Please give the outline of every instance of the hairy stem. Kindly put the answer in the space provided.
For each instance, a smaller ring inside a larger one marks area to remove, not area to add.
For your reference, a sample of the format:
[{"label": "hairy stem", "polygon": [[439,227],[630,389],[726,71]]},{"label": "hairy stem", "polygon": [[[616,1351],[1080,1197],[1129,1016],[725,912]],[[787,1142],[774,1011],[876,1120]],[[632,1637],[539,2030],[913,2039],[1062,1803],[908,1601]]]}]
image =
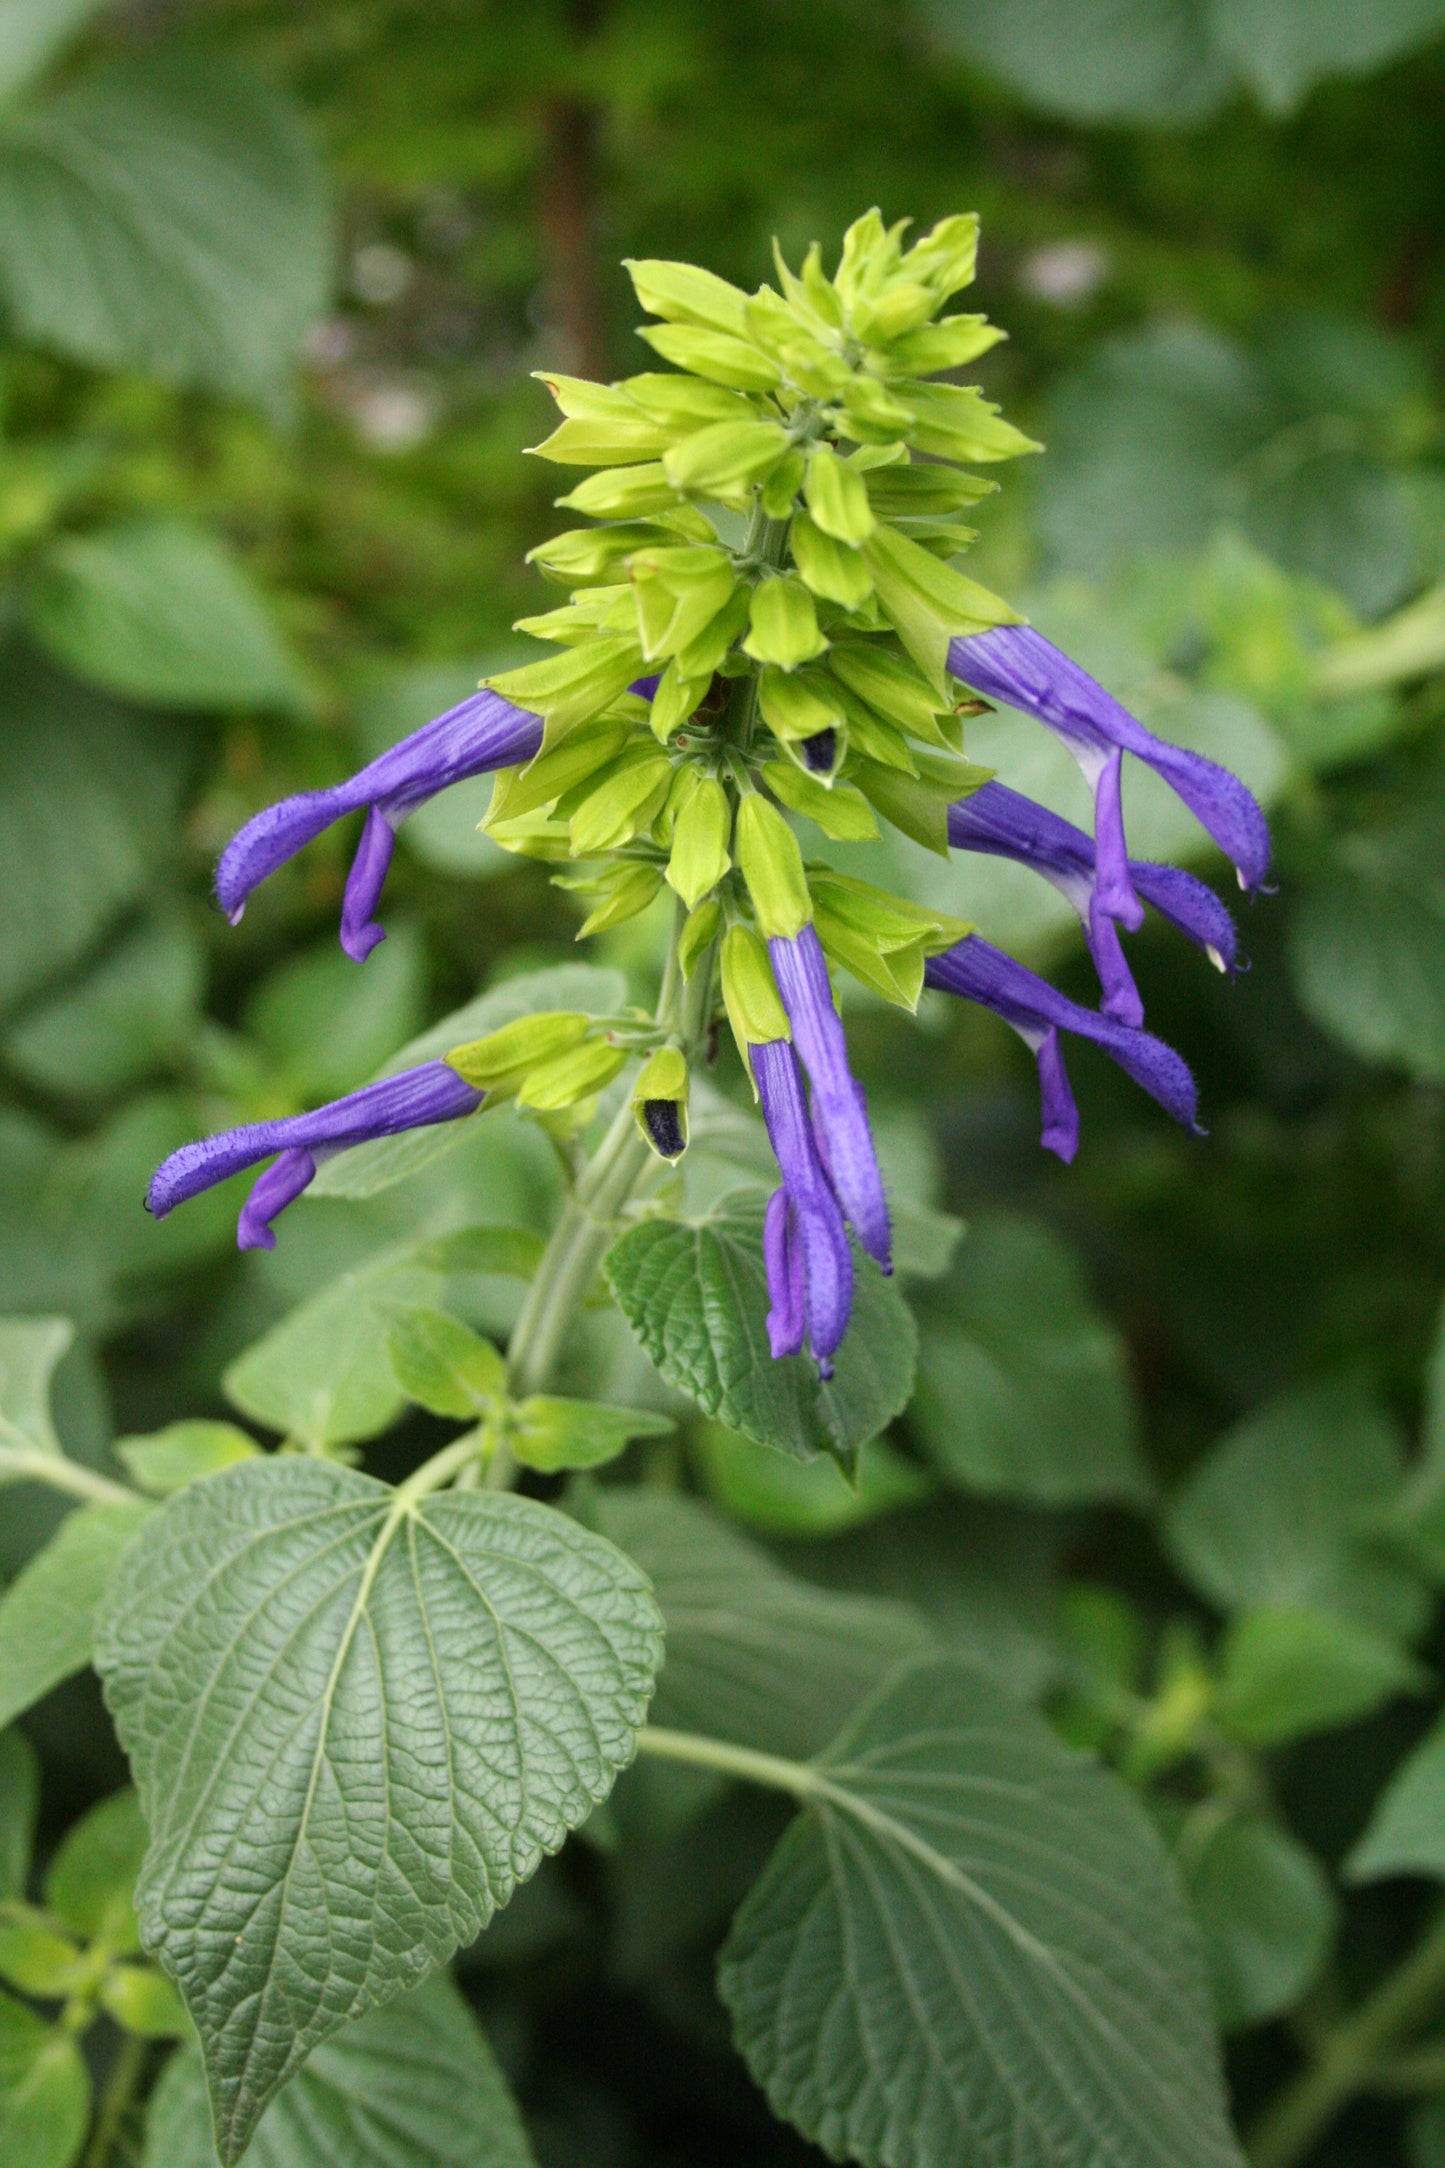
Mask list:
[{"label": "hairy stem", "polygon": [[1253,2133],[1249,2151],[1253,2168],[1290,2168],[1305,2157],[1316,2139],[1348,2101],[1371,2088],[1378,2073],[1387,2075],[1393,2051],[1445,1992],[1445,1914],[1443,1910],[1414,1950],[1348,2020],[1327,2036],[1316,2060],[1293,2081],[1267,2111]]}]

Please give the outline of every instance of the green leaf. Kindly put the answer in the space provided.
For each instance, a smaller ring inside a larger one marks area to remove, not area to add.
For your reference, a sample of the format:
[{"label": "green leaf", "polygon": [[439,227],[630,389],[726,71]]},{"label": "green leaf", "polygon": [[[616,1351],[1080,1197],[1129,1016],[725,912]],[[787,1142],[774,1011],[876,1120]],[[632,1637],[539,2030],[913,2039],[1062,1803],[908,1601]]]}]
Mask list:
[{"label": "green leaf", "polygon": [[229,1423],[205,1419],[182,1420],[148,1436],[119,1439],[111,1449],[138,1485],[152,1495],[167,1496],[191,1482],[258,1455],[260,1449],[247,1433]]},{"label": "green leaf", "polygon": [[0,1978],[27,1995],[49,2000],[63,1998],[79,1985],[83,1954],[73,1941],[56,1933],[41,1916],[23,1913],[0,1920]]},{"label": "green leaf", "polygon": [[799,1462],[713,1422],[700,1425],[690,1441],[693,1457],[707,1493],[732,1517],[766,1535],[820,1538],[859,1525],[930,1495],[934,1486],[928,1474],[893,1448],[883,1436],[861,1449],[854,1481],[850,1482],[831,1458]]},{"label": "green leaf", "polygon": [[305,1100],[321,1100],[353,1091],[376,1073],[413,1034],[424,1012],[426,959],[416,927],[395,922],[363,973],[341,949],[334,935],[272,969],[250,995],[244,1014],[245,1027],[275,1065],[290,1092]]},{"label": "green leaf", "polygon": [[216,50],[191,54],[156,48],[110,57],[50,98],[8,117],[0,145],[0,278],[19,334],[90,363],[146,369],[167,380],[247,395],[275,393],[329,295],[331,224],[322,175],[295,109],[279,94]]},{"label": "green leaf", "polygon": [[0,676],[0,860],[8,870],[0,891],[0,1012],[80,961],[116,916],[142,899],[166,855],[175,853],[173,819],[191,752],[176,727],[136,717],[57,673],[11,643]]},{"label": "green leaf", "polygon": [[396,1380],[409,1400],[435,1414],[474,1421],[506,1387],[506,1362],[494,1347],[457,1319],[435,1309],[414,1308],[402,1311],[390,1326],[386,1345]]},{"label": "green leaf", "polygon": [[[320,2046],[267,2110],[244,2157],[244,2168],[533,2168],[533,2158],[515,2102],[476,2020],[456,1988],[440,1975],[387,2009],[363,2017]],[[170,2060],[149,2105],[141,2168],[217,2168],[200,2057],[184,2050]]]},{"label": "green leaf", "polygon": [[1229,2127],[1197,1936],[1168,1856],[1139,1805],[1113,1776],[1068,1751],[1043,1722],[966,1664],[923,1662],[879,1691],[810,1770],[803,1811],[735,1920],[718,1974],[739,2047],[774,2108],[830,2153],[882,2168],[953,2168],[960,2162],[1046,2161],[1058,2168],[1241,2168]]},{"label": "green leaf", "polygon": [[1445,898],[1438,881],[1441,842],[1445,839],[1445,799],[1435,792],[1385,827],[1348,836],[1338,844],[1324,874],[1306,885],[1290,921],[1289,948],[1292,973],[1301,1005],[1322,1028],[1364,1059],[1397,1065],[1419,1082],[1445,1081]]},{"label": "green leaf", "polygon": [[8,99],[28,85],[93,16],[99,13],[106,0],[0,0],[0,99]]},{"label": "green leaf", "polygon": [[[592,1015],[614,1014],[628,999],[627,981],[616,971],[584,965],[564,965],[505,979],[400,1049],[378,1072],[383,1076],[442,1057],[452,1048],[486,1036],[521,1017],[544,1010],[578,1011]],[[427,1165],[461,1143],[467,1124],[454,1121],[364,1145],[334,1157],[321,1168],[309,1194],[360,1199],[370,1198]]]},{"label": "green leaf", "polygon": [[650,1358],[668,1382],[691,1396],[704,1411],[756,1441],[805,1459],[826,1450],[845,1464],[906,1405],[912,1386],[917,1336],[910,1310],[889,1281],[855,1252],[854,1311],[830,1383],[819,1385],[812,1364],[803,1356],[772,1360],[766,1329],[768,1298],[761,1244],[762,1204],[750,1196],[738,1196],[700,1224],[657,1220],[642,1222],[614,1244],[603,1266],[621,1308]]},{"label": "green leaf", "polygon": [[152,1510],[139,1499],[135,1504],[89,1505],[69,1514],[52,1540],[25,1567],[0,1598],[0,1727],[6,1726],[66,1678],[90,1662],[96,1610],[124,1552]]},{"label": "green leaf", "polygon": [[37,640],[62,666],[106,692],[147,706],[184,709],[304,707],[305,693],[259,594],[231,555],[202,527],[177,519],[147,519],[56,540],[45,554],[30,600],[30,627]]},{"label": "green leaf", "polygon": [[670,1418],[652,1411],[538,1394],[523,1401],[516,1409],[515,1426],[508,1436],[511,1449],[522,1465],[547,1473],[601,1466],[617,1458],[635,1438],[668,1436],[676,1427]]},{"label": "green leaf", "polygon": [[1186,1846],[1182,1858],[1189,1894],[1201,1926],[1219,2021],[1226,2032],[1261,2023],[1293,2007],[1317,1977],[1328,1956],[1338,1924],[1339,1907],[1320,1862],[1282,1827],[1259,1816],[1236,1816],[1219,1823],[1200,1846]]},{"label": "green leaf", "polygon": [[0,1734],[0,1903],[23,1897],[29,1876],[39,1801],[39,1764],[33,1748],[20,1731],[8,1730]]},{"label": "green leaf", "polygon": [[165,1975],[145,1965],[123,1964],[111,1966],[101,1982],[98,1999],[101,2007],[123,2030],[144,2040],[176,2040],[189,2037],[189,2022],[178,1994]]},{"label": "green leaf", "polygon": [[1201,9],[1189,0],[1038,0],[1025,12],[1003,0],[929,0],[928,18],[942,41],[1043,109],[1083,122],[1126,120],[1173,123],[1199,121],[1221,103],[1229,87],[1229,74],[1211,47]]},{"label": "green leaf", "polygon": [[[347,2017],[402,1993],[467,1940],[606,1795],[632,1753],[661,1652],[661,1624],[642,1574],[612,1546],[539,1503],[509,1495],[458,1492],[415,1498],[338,1466],[299,1458],[248,1463],[180,1493],[159,1510],[114,1584],[98,1636],[97,1662],[153,1837],[136,1898],[144,1939],[178,1984],[203,2042],[223,2160],[238,2160],[273,2093]],[[206,1560],[205,1602],[196,1602],[195,1558]],[[229,1839],[241,1823],[255,1834],[243,1853]]]},{"label": "green leaf", "polygon": [[1214,1706],[1220,1724],[1248,1746],[1270,1746],[1356,1721],[1402,1693],[1425,1691],[1431,1675],[1391,1638],[1372,1627],[1328,1611],[1274,1609],[1248,1612],[1233,1620],[1223,1640],[1221,1676]]},{"label": "green leaf", "polygon": [[833,1593],[790,1574],[701,1504],[675,1495],[619,1486],[596,1494],[600,1528],[638,1562],[651,1580],[666,1626],[665,1657],[650,1720],[684,1730],[701,1730],[750,1747],[803,1758],[821,1749],[870,1691],[906,1661],[930,1650],[933,1637],[907,1604]]},{"label": "green leaf", "polygon": [[0,1993],[0,2168],[71,2168],[84,2142],[90,2118],[90,2080],[78,2047],[68,2034],[48,2024],[11,1996]]},{"label": "green leaf", "polygon": [[81,983],[28,1010],[4,1039],[5,1059],[26,1083],[67,1099],[100,1099],[117,1095],[177,1061],[193,1039],[204,992],[204,954],[190,925],[168,916],[145,922],[111,946]]},{"label": "green leaf", "polygon": [[1445,1724],[1439,1722],[1398,1767],[1377,1802],[1367,1828],[1346,1861],[1345,1872],[1352,1881],[1368,1881],[1401,1874],[1421,1874],[1445,1881]]},{"label": "green leaf", "polygon": [[[0,1318],[0,1455],[6,1450],[60,1456],[62,1449],[51,1417],[50,1398],[54,1371],[75,1340],[74,1327],[68,1320],[57,1317]],[[0,1477],[6,1472],[0,1456]]]},{"label": "green leaf", "polygon": [[1403,1447],[1393,1426],[1358,1378],[1325,1380],[1276,1397],[1224,1436],[1175,1496],[1164,1522],[1165,1544],[1185,1580],[1222,1609],[1324,1609],[1408,1638],[1423,1627],[1428,1602],[1421,1586],[1402,1566],[1367,1545],[1368,1525],[1399,1491],[1404,1471]]},{"label": "green leaf", "polygon": [[132,1899],[149,1839],[136,1792],[128,1787],[97,1804],[67,1832],[48,1869],[44,1885],[45,1902],[53,1914],[85,1941],[104,1939],[115,1955],[129,1954],[140,1947]]},{"label": "green leaf", "polygon": [[1365,74],[1438,34],[1445,25],[1443,0],[1209,0],[1208,20],[1213,39],[1254,90],[1265,110],[1275,116],[1292,112],[1315,81],[1336,74]]},{"label": "green leaf", "polygon": [[930,1286],[918,1312],[921,1341],[918,1382],[908,1424],[942,1475],[963,1488],[1055,1505],[1107,1498],[1142,1504],[1151,1494],[1151,1480],[1139,1452],[1132,1398],[1119,1338],[1090,1298],[1072,1254],[1045,1228],[1007,1215],[976,1221],[949,1277]]}]

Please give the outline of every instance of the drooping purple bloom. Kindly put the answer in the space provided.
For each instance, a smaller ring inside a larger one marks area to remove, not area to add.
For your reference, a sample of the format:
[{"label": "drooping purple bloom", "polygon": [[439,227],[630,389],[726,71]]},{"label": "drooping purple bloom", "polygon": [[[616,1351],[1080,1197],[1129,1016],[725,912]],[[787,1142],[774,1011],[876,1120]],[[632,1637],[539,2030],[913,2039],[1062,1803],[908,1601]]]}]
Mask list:
[{"label": "drooping purple bloom", "polygon": [[813,1122],[819,1152],[841,1206],[864,1248],[886,1272],[891,1271],[891,1243],[887,1203],[868,1122],[865,1096],[849,1070],[844,1032],[834,1004],[825,958],[815,928],[809,923],[793,938],[774,936],[768,945],[777,985],[792,1030],[794,1046],[808,1075],[813,1097]]},{"label": "drooping purple bloom", "polygon": [[[1143,1006],[1120,943],[1116,923],[1100,906],[1095,886],[1096,850],[1094,841],[1067,820],[993,780],[948,809],[949,840],[955,847],[1003,857],[1033,868],[1065,896],[1080,916],[1101,983],[1104,1014],[1134,1028],[1143,1023]],[[1125,863],[1133,889],[1205,952],[1220,971],[1233,971],[1236,960],[1236,933],[1230,914],[1204,882],[1176,868],[1130,860]]]},{"label": "drooping purple bloom", "polygon": [[1180,1124],[1197,1129],[1197,1093],[1192,1075],[1179,1055],[1157,1038],[1071,1001],[1041,978],[972,934],[924,965],[928,985],[987,1006],[1007,1021],[1037,1056],[1043,1110],[1042,1144],[1068,1163],[1076,1154],[1079,1138],[1079,1119],[1064,1063],[1059,1033],[1064,1030],[1095,1041]]},{"label": "drooping purple bloom", "polygon": [[1120,791],[1123,752],[1128,752],[1149,764],[1170,786],[1235,865],[1241,886],[1251,891],[1263,884],[1271,846],[1264,814],[1243,782],[1215,762],[1154,735],[1087,673],[1030,626],[1000,626],[951,642],[948,659],[950,671],[979,693],[1035,716],[1063,739],[1093,788],[1095,800],[1096,896],[1099,913],[1131,929],[1142,922],[1143,908],[1131,877],[1125,846]]},{"label": "drooping purple bloom", "polygon": [[239,831],[222,854],[216,873],[216,896],[234,925],[241,917],[247,898],[258,884],[334,822],[365,807],[367,818],[347,883],[341,921],[341,946],[360,963],[385,936],[373,916],[391,860],[396,824],[418,806],[462,779],[529,761],[542,747],[543,719],[484,689],[390,748],[341,785],[295,795],[261,811]]},{"label": "drooping purple bloom", "polygon": [[750,1051],[762,1109],[784,1184],[770,1199],[764,1226],[764,1255],[771,1305],[767,1321],[772,1356],[777,1360],[809,1347],[822,1377],[832,1376],[832,1358],[846,1331],[851,1305],[854,1270],[842,1213],[818,1149],[793,1048],[786,1040],[755,1044]]},{"label": "drooping purple bloom", "polygon": [[318,1163],[352,1146],[405,1131],[456,1119],[476,1111],[485,1094],[469,1085],[445,1061],[432,1061],[370,1085],[308,1113],[244,1125],[182,1146],[163,1162],[153,1177],[145,1199],[147,1209],[160,1218],[180,1204],[272,1154],[280,1155],[256,1182],[238,1221],[238,1246],[243,1249],[275,1247],[271,1223],[313,1180]]}]

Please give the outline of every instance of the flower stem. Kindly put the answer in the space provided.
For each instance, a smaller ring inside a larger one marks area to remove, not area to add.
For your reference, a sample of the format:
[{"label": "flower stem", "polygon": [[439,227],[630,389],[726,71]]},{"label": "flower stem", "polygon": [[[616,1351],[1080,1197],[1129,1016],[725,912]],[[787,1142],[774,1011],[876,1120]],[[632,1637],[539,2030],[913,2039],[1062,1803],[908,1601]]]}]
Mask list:
[{"label": "flower stem", "polygon": [[1387,2077],[1394,2049],[1445,1992],[1445,1913],[1443,1909],[1414,1951],[1382,1983],[1353,2016],[1326,2039],[1316,2060],[1293,2081],[1269,2108],[1252,2135],[1248,2154],[1254,2168],[1290,2168],[1307,2155],[1315,2140],[1351,2098],[1372,2087],[1377,2076]]},{"label": "flower stem", "polygon": [[708,1736],[643,1725],[638,1734],[638,1751],[653,1757],[710,1770],[785,1792],[801,1801],[825,1788],[810,1765],[745,1748]]},{"label": "flower stem", "polygon": [[140,1502],[140,1494],[60,1454],[0,1445],[0,1479],[30,1479],[44,1483],[89,1503],[111,1504]]}]

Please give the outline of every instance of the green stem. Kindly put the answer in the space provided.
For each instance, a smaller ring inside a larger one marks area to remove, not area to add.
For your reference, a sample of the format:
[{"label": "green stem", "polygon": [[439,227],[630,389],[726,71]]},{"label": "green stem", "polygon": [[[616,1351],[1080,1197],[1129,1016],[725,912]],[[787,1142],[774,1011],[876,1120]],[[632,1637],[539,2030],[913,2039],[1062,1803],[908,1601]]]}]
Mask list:
[{"label": "green stem", "polygon": [[1317,2060],[1297,2077],[1268,2110],[1252,2135],[1249,2151],[1253,2168],[1290,2168],[1305,2156],[1318,2136],[1352,2097],[1371,2088],[1377,2073],[1388,2069],[1389,2053],[1445,1992],[1445,1914],[1442,1910],[1417,1947],[1349,2019],[1327,2038]]},{"label": "green stem", "polygon": [[100,2100],[90,2144],[82,2168],[107,2168],[133,2100],[143,2079],[148,2058],[148,2042],[129,2034],[122,2039]]},{"label": "green stem", "polygon": [[0,1479],[34,1479],[90,1503],[115,1504],[140,1502],[137,1492],[61,1455],[30,1449],[14,1449],[0,1445]]},{"label": "green stem", "polygon": [[784,1792],[802,1801],[828,1788],[809,1765],[749,1749],[707,1736],[644,1725],[638,1733],[638,1752],[657,1758],[713,1771]]},{"label": "green stem", "polygon": [[[508,1356],[510,1389],[516,1398],[544,1390],[552,1376],[567,1332],[614,1237],[619,1216],[653,1171],[656,1162],[638,1130],[629,1099],[625,1097],[592,1160],[582,1173],[543,1254],[512,1335]],[[688,1059],[695,1058],[705,1036],[711,1011],[712,955],[699,958],[690,980],[684,982],[678,962],[678,940],[686,914],[679,904],[658,1004],[658,1027],[677,1034]]]}]

